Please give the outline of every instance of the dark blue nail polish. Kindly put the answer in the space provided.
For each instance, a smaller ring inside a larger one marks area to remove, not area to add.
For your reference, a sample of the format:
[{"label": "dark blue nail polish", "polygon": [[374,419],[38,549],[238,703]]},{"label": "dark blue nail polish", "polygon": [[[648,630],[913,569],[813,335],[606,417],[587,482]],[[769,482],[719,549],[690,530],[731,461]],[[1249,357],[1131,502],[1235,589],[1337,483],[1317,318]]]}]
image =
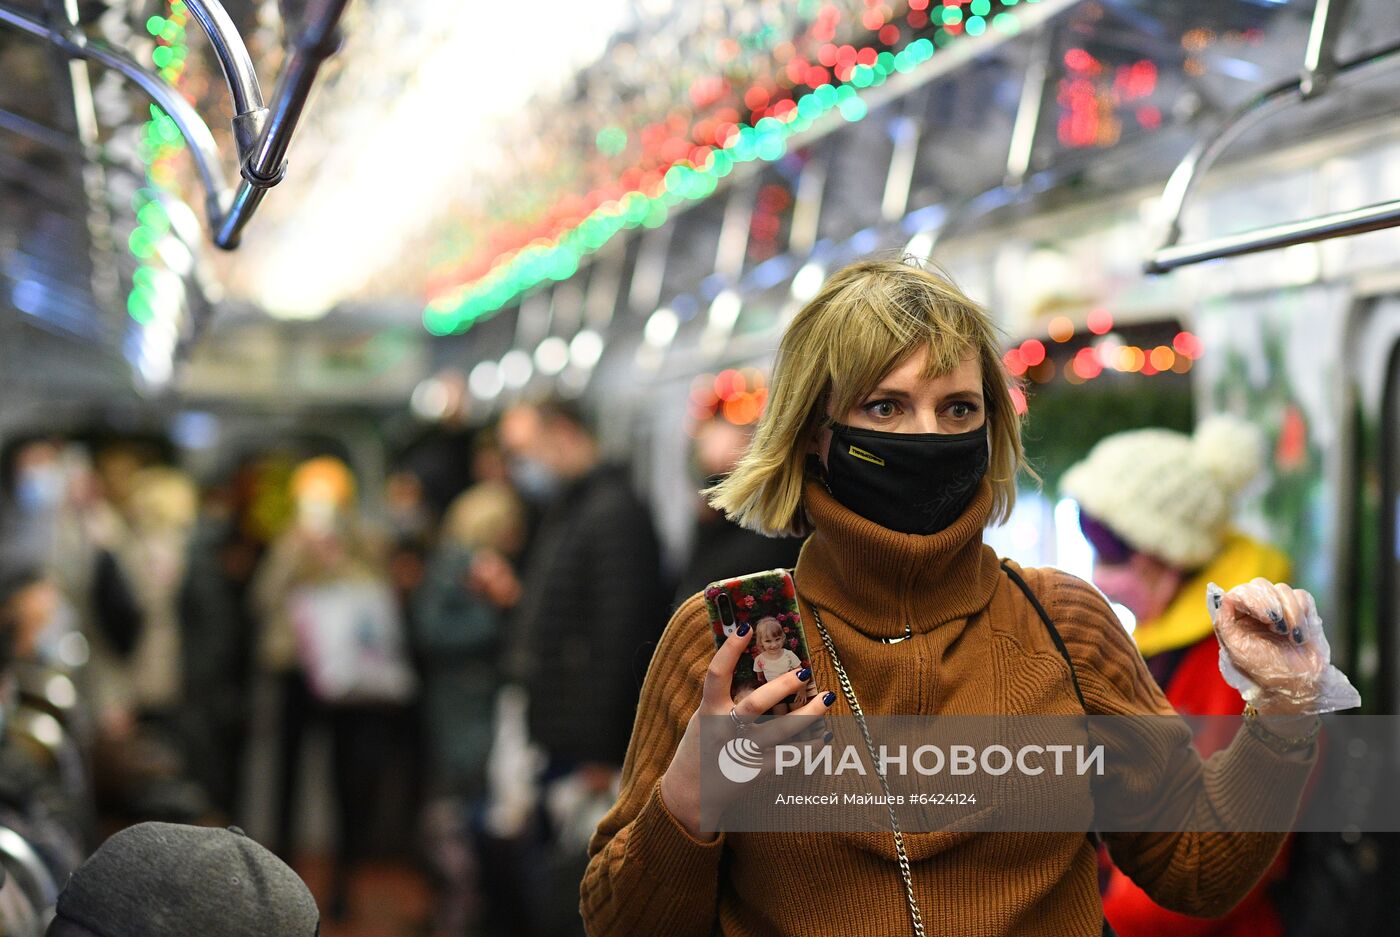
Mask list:
[{"label": "dark blue nail polish", "polygon": [[834,691],[828,691],[823,697],[823,703],[828,707],[832,705],[837,697]]},{"label": "dark blue nail polish", "polygon": [[834,737],[834,732],[829,731],[824,734],[823,739],[823,743],[830,743]]},{"label": "dark blue nail polish", "polygon": [[1292,633],[1293,639],[1295,643],[1299,644],[1303,643],[1304,639],[1302,631],[1300,627],[1295,627]]},{"label": "dark blue nail polish", "polygon": [[797,671],[796,675],[799,680],[805,682],[811,677],[811,669],[804,667]]},{"label": "dark blue nail polish", "polygon": [[747,623],[743,623],[736,629],[736,634],[741,637],[745,636],[749,633],[750,627]]}]

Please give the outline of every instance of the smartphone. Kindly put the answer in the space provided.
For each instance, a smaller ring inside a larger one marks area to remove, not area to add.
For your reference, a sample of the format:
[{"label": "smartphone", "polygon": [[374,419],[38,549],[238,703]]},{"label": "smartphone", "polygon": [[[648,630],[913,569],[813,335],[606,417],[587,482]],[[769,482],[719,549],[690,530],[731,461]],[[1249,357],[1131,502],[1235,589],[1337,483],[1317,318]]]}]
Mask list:
[{"label": "smartphone", "polygon": [[[720,646],[741,624],[748,624],[756,633],[736,666],[730,693],[736,703],[765,683],[798,669],[811,666],[811,654],[799,612],[793,580],[785,569],[777,569],[713,582],[703,592],[716,647]],[[767,715],[781,715],[804,706],[816,693],[815,680],[809,680],[807,684],[768,711]]]}]

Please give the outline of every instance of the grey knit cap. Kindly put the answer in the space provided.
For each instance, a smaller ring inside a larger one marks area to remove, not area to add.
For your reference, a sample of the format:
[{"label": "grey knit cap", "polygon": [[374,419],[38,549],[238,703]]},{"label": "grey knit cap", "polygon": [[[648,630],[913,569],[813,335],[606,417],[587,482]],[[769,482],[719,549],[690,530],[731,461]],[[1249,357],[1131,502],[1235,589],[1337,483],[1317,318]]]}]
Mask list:
[{"label": "grey knit cap", "polygon": [[113,835],[73,873],[57,900],[57,916],[48,931],[49,936],[143,937],[315,937],[319,932],[319,911],[306,885],[283,861],[235,828],[219,829],[147,821]]}]

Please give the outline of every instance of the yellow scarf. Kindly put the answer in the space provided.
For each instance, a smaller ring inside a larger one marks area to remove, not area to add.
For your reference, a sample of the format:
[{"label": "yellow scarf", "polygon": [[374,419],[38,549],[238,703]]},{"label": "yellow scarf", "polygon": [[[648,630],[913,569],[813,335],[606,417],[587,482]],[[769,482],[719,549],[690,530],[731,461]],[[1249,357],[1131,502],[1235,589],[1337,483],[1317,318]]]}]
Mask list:
[{"label": "yellow scarf", "polygon": [[1155,619],[1138,622],[1134,637],[1144,658],[1193,644],[1211,634],[1213,629],[1206,606],[1206,585],[1213,581],[1227,590],[1260,576],[1275,582],[1286,581],[1290,574],[1290,565],[1286,556],[1274,548],[1239,533],[1231,533],[1214,558],[1184,583],[1163,613]]}]

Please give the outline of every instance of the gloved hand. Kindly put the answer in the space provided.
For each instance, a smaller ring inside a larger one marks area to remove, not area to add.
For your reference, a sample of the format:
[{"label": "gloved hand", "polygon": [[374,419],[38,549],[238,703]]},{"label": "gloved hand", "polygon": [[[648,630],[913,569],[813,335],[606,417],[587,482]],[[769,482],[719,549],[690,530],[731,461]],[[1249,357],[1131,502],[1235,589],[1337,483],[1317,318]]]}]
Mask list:
[{"label": "gloved hand", "polygon": [[1213,581],[1207,588],[1208,609],[1220,646],[1220,669],[1227,682],[1261,713],[1283,715],[1307,715],[1320,714],[1360,706],[1360,695],[1343,673],[1330,663],[1330,651],[1313,598],[1307,591],[1259,578],[1225,592]]}]

